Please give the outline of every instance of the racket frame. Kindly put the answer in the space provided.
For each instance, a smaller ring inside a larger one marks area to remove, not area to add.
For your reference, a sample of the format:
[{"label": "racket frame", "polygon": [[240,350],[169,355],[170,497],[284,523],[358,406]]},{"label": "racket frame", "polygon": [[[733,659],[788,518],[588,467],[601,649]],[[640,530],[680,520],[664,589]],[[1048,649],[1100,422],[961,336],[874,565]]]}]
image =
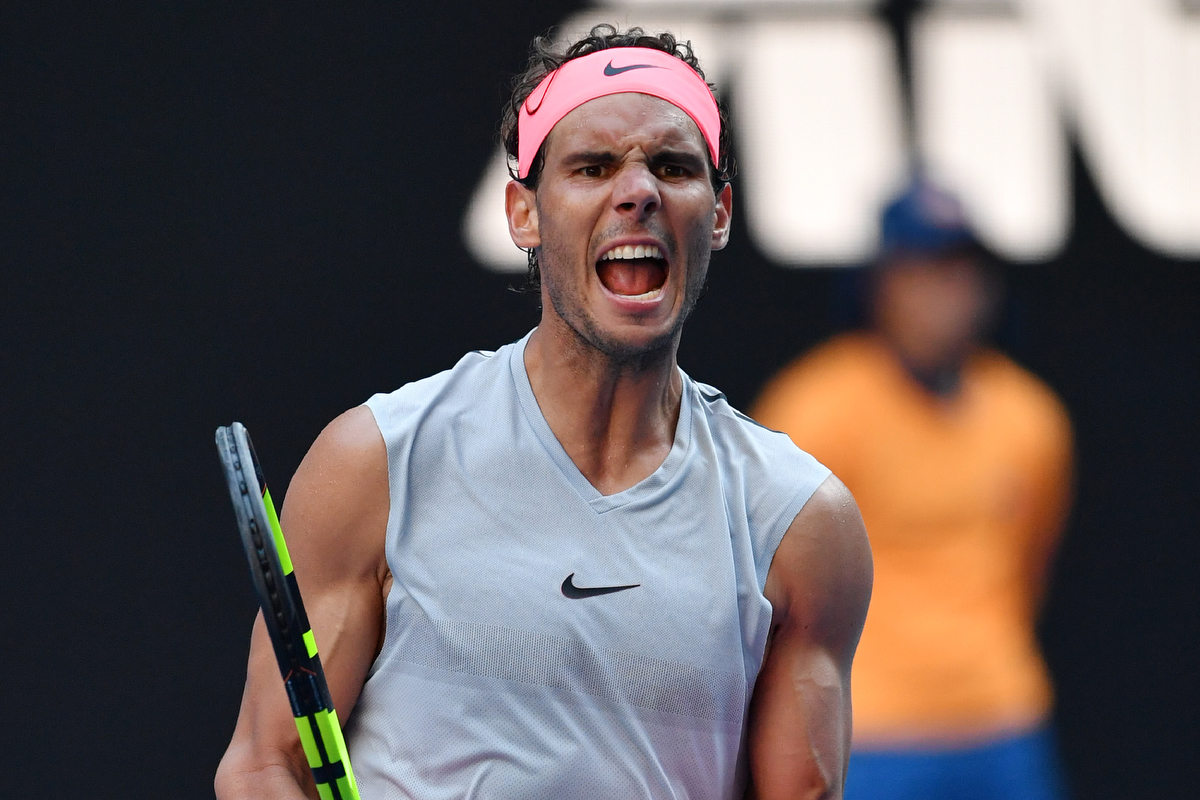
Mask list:
[{"label": "racket frame", "polygon": [[309,624],[279,520],[248,432],[240,422],[216,430],[216,442],[255,590],[307,760],[322,800],[360,800],[345,742],[320,661],[314,635]]}]

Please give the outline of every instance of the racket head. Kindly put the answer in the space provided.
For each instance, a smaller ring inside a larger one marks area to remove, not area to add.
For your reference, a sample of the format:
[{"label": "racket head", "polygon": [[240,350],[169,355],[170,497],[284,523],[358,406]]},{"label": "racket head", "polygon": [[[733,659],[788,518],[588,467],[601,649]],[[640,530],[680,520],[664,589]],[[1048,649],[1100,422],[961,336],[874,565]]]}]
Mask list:
[{"label": "racket head", "polygon": [[216,443],[222,463],[255,590],[283,680],[300,740],[320,796],[329,800],[360,800],[347,748],[319,658],[281,529],[257,458],[247,430],[238,422],[216,430]]},{"label": "racket head", "polygon": [[216,429],[216,441],[253,583],[282,676],[287,679],[296,669],[309,669],[310,657],[304,635],[309,630],[302,605],[292,579],[289,558],[286,569],[277,546],[265,498],[266,485],[247,430],[240,422]]}]

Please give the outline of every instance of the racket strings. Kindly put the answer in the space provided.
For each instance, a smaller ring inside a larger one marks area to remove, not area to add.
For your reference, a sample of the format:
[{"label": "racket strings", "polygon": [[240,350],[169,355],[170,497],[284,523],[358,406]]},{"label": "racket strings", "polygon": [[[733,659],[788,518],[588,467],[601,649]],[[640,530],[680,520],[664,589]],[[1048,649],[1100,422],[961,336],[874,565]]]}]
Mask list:
[{"label": "racket strings", "polygon": [[[248,514],[248,526],[257,559],[266,588],[271,607],[271,613],[283,639],[289,660],[294,665],[298,660],[285,607],[277,584],[275,571],[268,557],[263,534],[253,514]],[[244,498],[249,499],[250,489],[245,478],[245,471],[240,458],[235,454],[232,464],[238,475],[238,486]],[[265,493],[265,485],[262,481],[261,470],[254,464],[254,471],[260,482],[260,486]]]}]

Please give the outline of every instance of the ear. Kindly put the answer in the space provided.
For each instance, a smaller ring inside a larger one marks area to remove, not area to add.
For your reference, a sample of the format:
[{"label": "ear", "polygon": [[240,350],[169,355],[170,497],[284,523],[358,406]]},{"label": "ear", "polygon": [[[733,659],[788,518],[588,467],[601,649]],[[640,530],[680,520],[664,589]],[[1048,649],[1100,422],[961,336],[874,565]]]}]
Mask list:
[{"label": "ear", "polygon": [[730,184],[726,184],[717,196],[716,201],[716,210],[712,240],[712,250],[722,249],[727,245],[730,235],[732,216],[732,188]]},{"label": "ear", "polygon": [[515,180],[510,180],[506,186],[505,195],[505,208],[511,239],[518,247],[530,249],[540,246],[540,234],[535,192]]}]

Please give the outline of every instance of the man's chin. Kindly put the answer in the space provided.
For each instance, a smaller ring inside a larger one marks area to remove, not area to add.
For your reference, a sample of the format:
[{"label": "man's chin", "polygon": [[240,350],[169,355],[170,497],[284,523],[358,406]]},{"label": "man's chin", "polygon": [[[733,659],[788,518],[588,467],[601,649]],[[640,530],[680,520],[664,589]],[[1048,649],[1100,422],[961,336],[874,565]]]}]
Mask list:
[{"label": "man's chin", "polygon": [[623,326],[613,330],[601,330],[594,327],[583,336],[592,347],[617,363],[633,363],[673,353],[678,340],[678,325],[665,329],[652,330],[639,326]]},{"label": "man's chin", "polygon": [[620,364],[643,363],[647,366],[657,357],[672,354],[679,338],[678,333],[683,321],[677,310],[661,307],[658,314],[638,316],[615,313],[609,314],[603,303],[595,303],[599,308],[590,313],[584,309],[582,303],[573,303],[569,297],[557,297],[549,291],[550,304],[555,316],[572,331],[580,345]]}]

